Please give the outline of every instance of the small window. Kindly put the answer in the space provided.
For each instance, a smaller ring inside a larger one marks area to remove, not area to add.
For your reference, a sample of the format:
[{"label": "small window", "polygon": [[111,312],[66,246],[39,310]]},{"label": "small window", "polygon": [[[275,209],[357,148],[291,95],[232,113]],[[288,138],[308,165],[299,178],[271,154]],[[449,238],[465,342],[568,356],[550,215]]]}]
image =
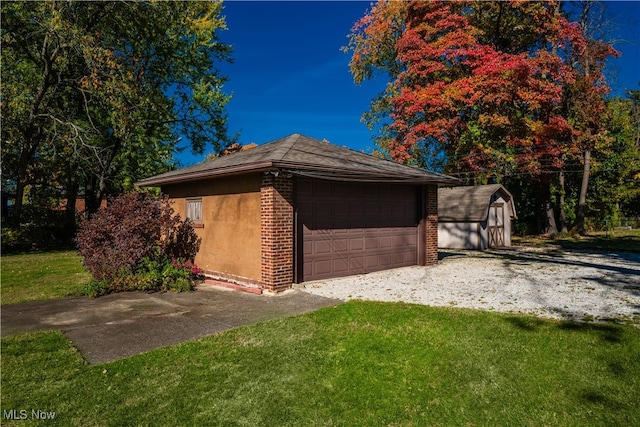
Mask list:
[{"label": "small window", "polygon": [[187,209],[186,216],[189,219],[191,219],[195,226],[202,226],[203,222],[202,207],[202,198],[197,199],[186,199],[186,205]]}]

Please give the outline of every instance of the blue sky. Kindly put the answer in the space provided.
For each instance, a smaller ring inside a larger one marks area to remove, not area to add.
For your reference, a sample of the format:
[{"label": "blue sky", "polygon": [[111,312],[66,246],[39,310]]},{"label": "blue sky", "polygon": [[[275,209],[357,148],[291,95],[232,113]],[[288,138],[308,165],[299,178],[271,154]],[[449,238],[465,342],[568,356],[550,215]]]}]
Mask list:
[{"label": "blue sky", "polygon": [[[382,77],[356,87],[348,68],[349,55],[341,52],[340,48],[348,43],[347,35],[352,26],[370,7],[370,1],[279,1],[224,1],[224,12],[228,29],[220,34],[221,40],[233,46],[233,64],[220,64],[220,71],[230,79],[225,86],[227,93],[233,93],[233,98],[228,105],[229,133],[240,132],[240,142],[261,144],[294,133],[298,133],[369,153],[375,147],[371,139],[372,135],[360,120],[362,113],[368,110],[370,102],[384,87],[386,81]],[[613,45],[623,53],[621,58],[610,61],[611,83],[614,94],[623,95],[626,88],[639,89],[640,75],[640,1],[607,2],[610,16],[617,25],[611,39],[620,40]],[[187,148],[178,158],[181,165],[186,166],[202,161],[204,156],[193,156]]]}]

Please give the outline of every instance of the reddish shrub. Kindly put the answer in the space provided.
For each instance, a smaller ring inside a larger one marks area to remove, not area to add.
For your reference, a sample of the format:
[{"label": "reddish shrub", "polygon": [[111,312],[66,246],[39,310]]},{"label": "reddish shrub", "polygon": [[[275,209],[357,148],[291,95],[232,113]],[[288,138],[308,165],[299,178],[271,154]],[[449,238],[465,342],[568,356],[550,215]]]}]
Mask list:
[{"label": "reddish shrub", "polygon": [[189,221],[182,221],[179,215],[174,213],[167,197],[158,198],[143,192],[131,192],[109,201],[107,207],[98,211],[88,220],[81,223],[76,238],[78,249],[88,270],[96,281],[112,280],[125,275],[134,273],[143,260],[151,260],[179,258],[185,260],[193,261],[201,243]]}]

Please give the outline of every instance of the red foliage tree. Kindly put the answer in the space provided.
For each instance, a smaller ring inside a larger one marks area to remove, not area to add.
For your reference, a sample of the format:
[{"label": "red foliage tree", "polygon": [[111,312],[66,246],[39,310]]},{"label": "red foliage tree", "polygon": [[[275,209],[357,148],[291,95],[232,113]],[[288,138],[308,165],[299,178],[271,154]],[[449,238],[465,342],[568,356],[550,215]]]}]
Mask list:
[{"label": "red foliage tree", "polygon": [[407,161],[412,155],[412,151],[422,140],[433,139],[445,146],[457,169],[503,174],[517,172],[537,174],[545,170],[561,168],[562,144],[571,140],[573,129],[560,113],[564,84],[573,81],[575,74],[554,51],[563,43],[581,42],[580,31],[559,15],[554,2],[491,2],[503,13],[518,16],[521,22],[529,22],[529,41],[508,43],[498,41],[498,34],[491,34],[478,9],[486,6],[467,1],[435,2],[414,1],[409,4],[406,29],[397,43],[398,60],[407,67],[399,76],[396,85],[399,95],[393,99],[392,127],[398,132],[390,153],[397,161]]},{"label": "red foliage tree", "polygon": [[582,23],[570,22],[561,10],[562,2],[552,0],[535,2],[519,1],[421,1],[399,2],[379,0],[365,16],[353,26],[347,50],[352,51],[351,70],[357,84],[372,76],[376,69],[387,73],[392,81],[371,105],[371,110],[362,116],[371,130],[377,128],[376,142],[397,161],[422,165],[445,163],[445,172],[461,175],[471,182],[525,178],[537,196],[539,232],[555,232],[555,221],[551,205],[551,184],[557,174],[562,182],[565,160],[582,153],[588,178],[589,147],[597,144],[592,135],[603,136],[592,124],[601,122],[604,90],[602,75],[594,72],[612,52],[611,46],[591,38]]}]

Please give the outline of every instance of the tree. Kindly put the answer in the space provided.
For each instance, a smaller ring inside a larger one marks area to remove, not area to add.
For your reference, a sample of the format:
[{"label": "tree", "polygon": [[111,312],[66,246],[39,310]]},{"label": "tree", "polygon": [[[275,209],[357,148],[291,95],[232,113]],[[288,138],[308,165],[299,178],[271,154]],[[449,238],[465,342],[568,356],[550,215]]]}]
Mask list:
[{"label": "tree", "polygon": [[568,97],[570,120],[574,129],[574,141],[582,153],[583,173],[576,215],[577,230],[581,234],[585,234],[585,220],[589,179],[591,173],[592,157],[593,150],[604,150],[612,141],[603,125],[606,112],[604,97],[609,91],[609,87],[604,76],[603,72],[607,58],[611,56],[617,56],[618,52],[608,43],[604,42],[600,33],[604,30],[602,7],[598,8],[598,3],[588,0],[578,3],[580,14],[579,24],[581,31],[585,38],[583,43],[575,45],[570,54],[569,59],[576,75],[575,81],[569,86]]},{"label": "tree", "polygon": [[370,130],[375,130],[374,140],[379,147],[387,152],[391,141],[395,139],[395,135],[390,126],[389,114],[391,110],[391,99],[398,94],[393,83],[399,74],[406,68],[397,58],[396,42],[401,36],[406,26],[407,2],[403,1],[378,1],[365,16],[356,22],[348,36],[349,44],[341,49],[346,53],[352,52],[349,67],[355,83],[360,84],[377,74],[382,73],[388,77],[389,81],[384,91],[377,96],[371,103],[371,109],[363,114],[361,119]]},{"label": "tree", "polygon": [[[563,178],[565,159],[581,150],[582,141],[577,135],[576,121],[567,113],[570,89],[591,84],[590,93],[601,96],[599,81],[591,79],[580,80],[582,70],[571,61],[574,52],[584,52],[588,43],[579,24],[567,21],[558,1],[534,2],[411,1],[403,7],[391,6],[395,2],[380,1],[352,30],[349,48],[352,53],[351,69],[356,83],[372,75],[371,67],[386,72],[393,81],[364,115],[380,125],[377,141],[397,161],[422,165],[428,165],[425,156],[444,163],[446,172],[464,177],[467,182],[483,183],[489,181],[507,182],[525,179],[536,188],[535,194],[539,199],[539,230],[546,232],[556,231],[551,192],[556,176]],[[374,36],[377,28],[384,36]],[[374,48],[380,46],[381,55]]]},{"label": "tree", "polygon": [[575,34],[571,33],[572,27],[555,13],[555,8],[544,3],[490,3],[499,9],[496,14],[520,17],[518,22],[531,22],[529,42],[524,44],[525,36],[510,44],[502,37],[502,24],[497,28],[482,28],[477,25],[486,21],[495,27],[494,19],[479,19],[470,15],[486,12],[487,6],[481,3],[475,11],[475,4],[466,2],[414,2],[410,6],[407,28],[398,42],[398,59],[407,65],[407,70],[399,75],[396,85],[400,93],[393,101],[392,117],[398,136],[392,147],[392,155],[399,160],[406,160],[419,141],[431,139],[440,143],[457,162],[458,169],[482,172],[489,170],[502,175],[515,172],[539,173],[551,167],[558,168],[558,141],[566,140],[572,130],[558,110],[562,97],[562,84],[573,75],[559,58],[550,52],[553,43]]},{"label": "tree", "polygon": [[172,168],[171,159],[180,137],[186,138],[195,152],[202,153],[209,142],[220,152],[230,142],[227,136],[225,106],[230,97],[221,90],[225,81],[216,68],[216,62],[230,60],[230,47],[218,41],[217,32],[225,28],[221,2],[62,2],[2,2],[2,55],[2,165],[5,178],[15,186],[16,198],[15,213],[19,220],[25,188],[52,172],[58,177],[51,185],[65,187],[68,198],[73,198],[81,187],[90,211],[95,211],[106,194],[126,189],[143,176]]},{"label": "tree", "polygon": [[632,130],[633,139],[637,147],[640,147],[640,90],[627,90],[626,96],[631,102],[632,106],[631,111],[631,115],[633,126],[633,132]]},{"label": "tree", "polygon": [[640,216],[640,145],[636,139],[640,128],[634,118],[634,109],[638,105],[630,90],[626,99],[615,97],[606,101],[606,115],[602,125],[607,131],[611,141],[607,146],[607,150],[598,150],[597,154],[600,159],[591,170],[592,175],[589,181],[591,190],[587,199],[588,206],[598,212],[601,219],[599,226],[604,226],[605,220],[614,225],[622,216]]},{"label": "tree", "polygon": [[[561,168],[561,141],[570,141],[572,128],[559,113],[564,83],[573,77],[571,70],[554,51],[560,43],[570,43],[580,37],[579,31],[559,14],[557,2],[455,2],[409,2],[405,15],[405,25],[395,43],[396,60],[400,66],[388,67],[389,60],[380,63],[387,70],[398,71],[393,84],[394,95],[386,97],[390,122],[388,148],[392,157],[400,162],[427,163],[419,160],[425,155],[446,160],[448,173],[461,173],[468,178],[481,182],[525,173],[537,176],[544,193],[548,193],[549,182],[544,173]],[[355,44],[353,57],[358,59],[369,51]],[[366,22],[372,28],[377,27],[371,21],[376,15]]]}]

